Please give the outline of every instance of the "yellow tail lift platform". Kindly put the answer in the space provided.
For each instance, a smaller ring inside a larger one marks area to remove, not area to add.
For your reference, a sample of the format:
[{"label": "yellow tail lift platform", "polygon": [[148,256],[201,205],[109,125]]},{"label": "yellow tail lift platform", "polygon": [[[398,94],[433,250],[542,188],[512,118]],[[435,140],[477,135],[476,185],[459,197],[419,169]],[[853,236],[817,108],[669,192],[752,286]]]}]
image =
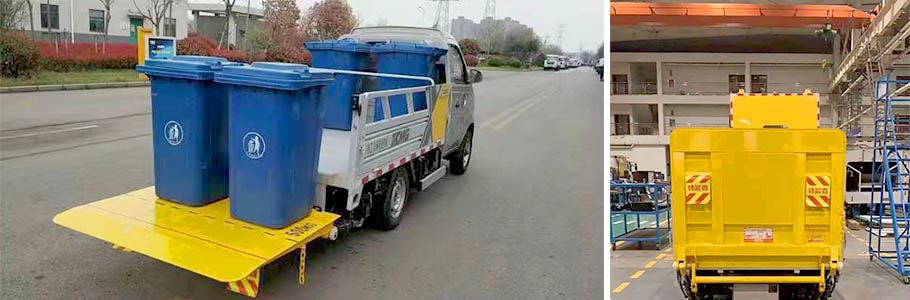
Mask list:
[{"label": "yellow tail lift platform", "polygon": [[259,289],[260,269],[269,263],[295,250],[300,249],[299,283],[304,284],[304,274],[306,243],[319,238],[333,238],[338,233],[333,224],[339,215],[313,210],[307,217],[283,229],[272,229],[244,222],[231,217],[229,211],[229,198],[199,207],[190,207],[157,198],[153,186],[143,189],[69,209],[55,216],[53,220],[57,224],[111,243],[117,249],[139,253],[227,284],[229,290],[251,297],[256,297]]}]

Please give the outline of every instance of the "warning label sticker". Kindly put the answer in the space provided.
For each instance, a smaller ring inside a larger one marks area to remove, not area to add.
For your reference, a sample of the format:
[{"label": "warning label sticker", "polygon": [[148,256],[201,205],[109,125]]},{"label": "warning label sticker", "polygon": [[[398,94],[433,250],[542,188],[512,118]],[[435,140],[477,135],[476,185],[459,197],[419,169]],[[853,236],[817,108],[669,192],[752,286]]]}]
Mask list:
[{"label": "warning label sticker", "polygon": [[707,204],[711,201],[710,194],[710,182],[711,178],[709,173],[687,173],[686,176],[685,190],[686,192],[685,196],[686,204],[698,205]]},{"label": "warning label sticker", "polygon": [[805,202],[808,207],[819,208],[828,208],[831,204],[831,191],[830,187],[831,177],[826,174],[808,174],[806,177],[806,197]]},{"label": "warning label sticker", "polygon": [[773,229],[769,228],[744,228],[744,243],[772,243],[774,238],[773,233]]}]

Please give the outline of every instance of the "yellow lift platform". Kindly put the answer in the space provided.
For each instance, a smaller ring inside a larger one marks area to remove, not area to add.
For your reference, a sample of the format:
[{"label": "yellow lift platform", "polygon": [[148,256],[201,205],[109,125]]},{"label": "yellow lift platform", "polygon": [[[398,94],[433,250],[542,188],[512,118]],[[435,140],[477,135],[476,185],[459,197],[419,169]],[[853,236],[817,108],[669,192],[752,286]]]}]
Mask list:
[{"label": "yellow lift platform", "polygon": [[333,223],[340,215],[314,210],[307,217],[279,230],[260,226],[231,218],[229,211],[229,198],[198,207],[191,207],[160,199],[156,195],[153,186],[142,189],[69,209],[55,216],[53,221],[57,224],[111,243],[115,249],[139,253],[227,284],[229,290],[251,297],[259,295],[260,269],[269,263],[295,250],[300,249],[300,261],[298,283],[304,284],[306,244],[318,238],[334,239],[338,232]]}]

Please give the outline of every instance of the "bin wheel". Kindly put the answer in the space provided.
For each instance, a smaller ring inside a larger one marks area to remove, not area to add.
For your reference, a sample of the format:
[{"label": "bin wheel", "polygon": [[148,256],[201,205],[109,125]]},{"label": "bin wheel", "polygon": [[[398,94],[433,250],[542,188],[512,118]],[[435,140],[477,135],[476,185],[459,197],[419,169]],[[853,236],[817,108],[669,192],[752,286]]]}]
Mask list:
[{"label": "bin wheel", "polygon": [[385,230],[391,230],[397,227],[401,220],[406,205],[410,197],[409,182],[407,173],[404,169],[400,167],[394,170],[388,184],[386,189],[383,193],[382,203],[373,203],[374,213],[374,224],[377,228]]},{"label": "bin wheel", "polygon": [[910,276],[903,276],[902,278],[902,282],[905,284],[910,284]]},{"label": "bin wheel", "polygon": [[473,140],[473,134],[472,130],[468,130],[465,135],[458,150],[454,153],[453,153],[449,159],[450,164],[449,164],[451,172],[456,175],[463,175],[466,171],[471,159]]}]

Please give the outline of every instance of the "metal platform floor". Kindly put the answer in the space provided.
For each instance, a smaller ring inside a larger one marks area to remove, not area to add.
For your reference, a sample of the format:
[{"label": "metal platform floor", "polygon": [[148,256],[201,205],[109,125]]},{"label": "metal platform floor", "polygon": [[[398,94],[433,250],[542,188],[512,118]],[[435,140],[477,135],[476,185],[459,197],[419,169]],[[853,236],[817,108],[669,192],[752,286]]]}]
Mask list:
[{"label": "metal platform floor", "polygon": [[[610,255],[610,281],[605,290],[613,300],[629,299],[644,300],[652,299],[657,300],[684,299],[678,284],[672,265],[672,246],[666,246],[658,251],[654,251],[654,244],[621,243]],[[910,293],[910,285],[902,284],[897,274],[876,261],[870,261],[866,251],[868,234],[865,230],[847,230],[847,244],[845,252],[845,268],[831,300],[898,299],[906,299]]]}]

